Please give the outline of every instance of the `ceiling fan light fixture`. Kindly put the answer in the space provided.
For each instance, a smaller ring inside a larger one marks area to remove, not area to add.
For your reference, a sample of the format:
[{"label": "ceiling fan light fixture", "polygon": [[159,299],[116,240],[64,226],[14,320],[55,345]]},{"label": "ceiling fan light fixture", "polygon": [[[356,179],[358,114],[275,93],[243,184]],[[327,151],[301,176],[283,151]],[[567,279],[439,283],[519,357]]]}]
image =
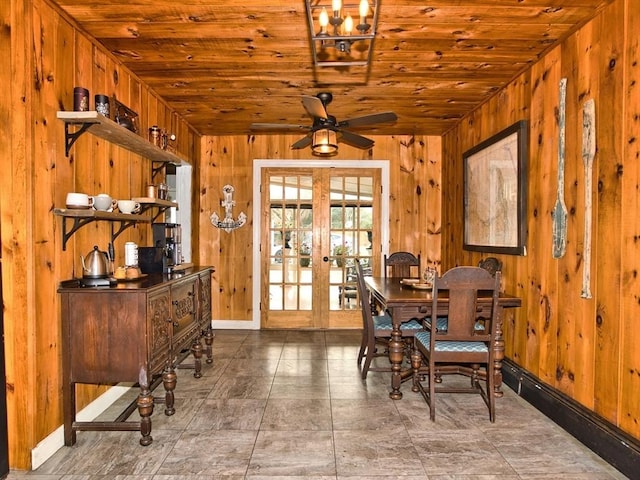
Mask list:
[{"label": "ceiling fan light fixture", "polygon": [[[341,0],[305,0],[311,40],[314,65],[321,67],[367,66],[371,63],[374,40],[378,22],[379,0],[360,0],[354,3],[345,3]],[[354,19],[356,15],[359,21],[356,26]],[[350,48],[355,44],[359,44],[357,48]]]},{"label": "ceiling fan light fixture", "polygon": [[329,129],[320,129],[313,132],[311,150],[314,155],[323,156],[331,156],[337,154],[338,148],[337,135],[336,131]]}]

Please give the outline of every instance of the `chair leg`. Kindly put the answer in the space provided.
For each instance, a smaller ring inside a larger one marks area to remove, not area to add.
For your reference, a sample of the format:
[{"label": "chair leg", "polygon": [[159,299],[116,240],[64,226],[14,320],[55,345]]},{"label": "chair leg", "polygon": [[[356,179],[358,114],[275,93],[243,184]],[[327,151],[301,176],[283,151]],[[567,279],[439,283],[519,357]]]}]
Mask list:
[{"label": "chair leg", "polygon": [[435,392],[436,376],[436,372],[435,365],[430,361],[429,370],[429,376],[428,374],[429,382],[429,399],[430,419],[435,422]]},{"label": "chair leg", "polygon": [[418,386],[420,379],[420,368],[422,364],[422,356],[418,350],[414,348],[411,355],[411,362],[413,374],[412,377],[412,392],[419,392],[419,386]]},{"label": "chair leg", "polygon": [[490,363],[487,366],[487,371],[486,375],[487,379],[486,385],[487,389],[488,403],[490,418],[490,422],[493,423],[495,422],[495,380],[494,373],[492,369]]},{"label": "chair leg", "polygon": [[375,352],[371,352],[369,348],[367,348],[367,352],[364,358],[365,358],[364,364],[362,368],[361,376],[363,380],[366,380],[369,368],[373,357]]},{"label": "chair leg", "polygon": [[361,341],[361,345],[359,350],[357,362],[359,368],[361,366],[362,360],[365,354],[367,343],[365,336],[363,332],[363,337]]}]

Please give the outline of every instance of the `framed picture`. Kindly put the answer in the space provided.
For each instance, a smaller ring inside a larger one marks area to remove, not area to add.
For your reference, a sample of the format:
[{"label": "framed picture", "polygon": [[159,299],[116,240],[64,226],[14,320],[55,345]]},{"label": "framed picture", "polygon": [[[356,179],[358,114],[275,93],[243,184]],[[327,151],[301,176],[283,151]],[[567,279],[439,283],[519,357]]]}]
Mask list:
[{"label": "framed picture", "polygon": [[519,255],[526,255],[526,186],[527,178],[526,174],[528,150],[528,124],[523,119],[467,151],[463,154],[464,172],[464,239],[463,246],[464,250]]}]

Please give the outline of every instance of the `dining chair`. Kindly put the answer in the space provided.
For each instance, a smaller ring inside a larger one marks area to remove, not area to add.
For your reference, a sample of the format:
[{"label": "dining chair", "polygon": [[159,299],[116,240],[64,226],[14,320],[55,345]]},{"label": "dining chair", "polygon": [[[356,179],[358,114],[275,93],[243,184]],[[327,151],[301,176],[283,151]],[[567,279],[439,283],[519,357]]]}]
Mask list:
[{"label": "dining chair", "polygon": [[384,271],[385,277],[412,278],[420,278],[421,274],[420,259],[420,254],[416,255],[409,252],[401,251],[390,253],[390,256],[384,255]]},{"label": "dining chair", "polygon": [[[435,276],[432,289],[432,309],[429,322],[425,323],[425,330],[414,334],[415,353],[420,357],[412,363],[414,390],[420,391],[429,406],[431,420],[435,420],[435,395],[442,392],[457,393],[479,393],[489,409],[490,422],[495,422],[495,379],[493,372],[495,349],[491,347],[496,337],[499,293],[501,272],[497,271],[494,277],[484,268],[469,266],[451,268],[441,277]],[[448,292],[448,302],[446,328],[442,328],[442,321],[437,313],[439,309],[438,304],[443,292]],[[441,378],[448,375],[463,375],[471,378],[471,383],[468,387],[458,383],[450,384]],[[491,299],[489,304],[478,304],[479,290],[483,296]],[[480,380],[484,380],[485,386],[481,385]]]},{"label": "dining chair", "polygon": [[[386,312],[380,315],[374,315],[369,296],[364,279],[364,271],[359,259],[355,259],[358,295],[362,312],[363,324],[363,330],[358,358],[358,366],[361,370],[362,379],[366,380],[369,371],[380,372],[391,372],[391,365],[381,366],[371,366],[374,357],[388,356],[388,344],[391,337],[392,327],[392,317]],[[403,339],[407,337],[407,358],[412,349],[413,343],[413,337],[416,332],[423,330],[422,323],[415,318],[403,323],[401,327]]]}]

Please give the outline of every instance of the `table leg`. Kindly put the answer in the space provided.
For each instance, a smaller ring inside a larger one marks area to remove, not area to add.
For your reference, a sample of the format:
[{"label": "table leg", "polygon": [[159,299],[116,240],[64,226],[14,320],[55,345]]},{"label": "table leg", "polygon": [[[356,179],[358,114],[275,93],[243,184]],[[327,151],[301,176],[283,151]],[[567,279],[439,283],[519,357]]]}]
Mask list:
[{"label": "table leg", "polygon": [[503,393],[501,389],[502,379],[502,375],[501,371],[502,365],[502,361],[504,358],[505,344],[503,336],[503,321],[502,316],[503,312],[503,308],[499,307],[497,316],[496,333],[496,337],[494,343],[494,364],[493,368],[494,382],[494,395],[497,397],[502,397]]},{"label": "table leg", "polygon": [[403,341],[399,323],[397,324],[394,322],[390,340],[389,343],[389,359],[391,363],[391,369],[392,373],[391,378],[391,384],[392,390],[389,395],[392,399],[397,400],[402,398],[402,394],[400,390],[402,379],[401,371],[405,345]]}]

